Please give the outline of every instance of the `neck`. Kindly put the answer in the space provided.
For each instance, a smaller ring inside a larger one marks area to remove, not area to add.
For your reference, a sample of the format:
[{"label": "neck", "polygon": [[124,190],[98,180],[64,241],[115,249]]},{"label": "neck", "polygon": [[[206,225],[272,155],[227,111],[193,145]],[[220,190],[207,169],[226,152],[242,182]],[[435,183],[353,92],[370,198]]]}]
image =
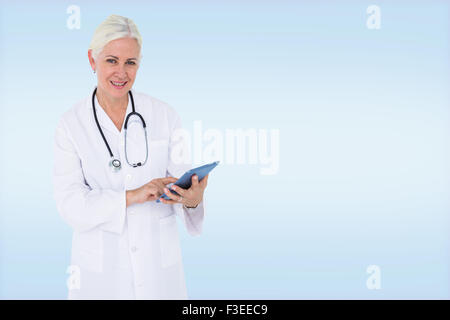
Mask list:
[{"label": "neck", "polygon": [[126,111],[128,103],[128,92],[125,96],[118,98],[112,97],[107,94],[99,87],[97,87],[97,91],[96,93],[98,102],[105,111],[118,112],[122,111]]}]

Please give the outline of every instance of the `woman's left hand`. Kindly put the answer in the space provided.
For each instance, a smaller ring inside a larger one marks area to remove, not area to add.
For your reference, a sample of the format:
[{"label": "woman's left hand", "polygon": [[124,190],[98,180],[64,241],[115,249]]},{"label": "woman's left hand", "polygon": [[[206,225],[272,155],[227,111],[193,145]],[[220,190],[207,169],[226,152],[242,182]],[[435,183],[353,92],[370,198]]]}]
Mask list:
[{"label": "woman's left hand", "polygon": [[166,204],[170,204],[181,203],[188,207],[197,207],[202,200],[204,191],[207,185],[208,177],[210,175],[206,175],[199,183],[197,175],[193,175],[191,179],[192,181],[191,187],[188,189],[179,188],[181,187],[174,185],[171,188],[181,196],[179,196],[171,192],[168,188],[164,188],[165,194],[172,200],[167,200],[163,198],[160,199],[160,201]]}]

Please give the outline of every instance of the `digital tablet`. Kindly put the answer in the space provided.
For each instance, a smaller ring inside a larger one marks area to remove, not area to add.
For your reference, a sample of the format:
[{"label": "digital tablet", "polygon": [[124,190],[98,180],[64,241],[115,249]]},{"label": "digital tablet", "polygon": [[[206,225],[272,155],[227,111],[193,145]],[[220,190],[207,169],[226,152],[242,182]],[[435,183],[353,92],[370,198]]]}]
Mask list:
[{"label": "digital tablet", "polygon": [[[174,183],[167,186],[170,191],[179,196],[177,192],[171,189],[171,186],[174,185],[178,186],[184,189],[189,189],[191,186],[191,179],[194,174],[198,176],[198,180],[199,182],[210,172],[219,164],[219,161],[215,161],[215,162],[191,169],[187,171]],[[164,193],[160,198],[155,201],[159,204],[161,197],[167,200],[171,199]]]}]

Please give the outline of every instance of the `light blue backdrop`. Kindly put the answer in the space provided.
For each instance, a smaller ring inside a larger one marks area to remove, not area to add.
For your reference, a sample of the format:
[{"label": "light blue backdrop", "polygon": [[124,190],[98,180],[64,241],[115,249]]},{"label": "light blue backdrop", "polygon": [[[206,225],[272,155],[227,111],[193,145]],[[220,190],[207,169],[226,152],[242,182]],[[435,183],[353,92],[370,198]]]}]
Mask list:
[{"label": "light blue backdrop", "polygon": [[[76,102],[88,95],[95,82],[86,55],[92,34],[100,22],[113,13],[133,18],[144,38],[143,59],[134,88],[166,101],[180,113],[186,128],[191,129],[194,120],[201,120],[204,129],[280,129],[280,169],[277,175],[265,176],[259,174],[259,165],[220,165],[211,175],[207,191],[207,209],[203,236],[192,238],[180,226],[184,264],[189,296],[195,299],[281,299],[323,298],[342,299],[449,298],[450,237],[449,118],[450,96],[449,4],[444,1],[354,1],[170,1],[49,1],[0,1],[1,150],[0,299],[65,299],[72,231],[58,216],[52,194],[53,135],[58,118]],[[381,30],[368,30],[366,9],[371,3],[381,7]],[[368,265],[379,265],[381,272],[381,290],[369,290],[366,285]],[[69,5],[78,5],[81,10],[81,29],[69,30],[66,25]]]}]

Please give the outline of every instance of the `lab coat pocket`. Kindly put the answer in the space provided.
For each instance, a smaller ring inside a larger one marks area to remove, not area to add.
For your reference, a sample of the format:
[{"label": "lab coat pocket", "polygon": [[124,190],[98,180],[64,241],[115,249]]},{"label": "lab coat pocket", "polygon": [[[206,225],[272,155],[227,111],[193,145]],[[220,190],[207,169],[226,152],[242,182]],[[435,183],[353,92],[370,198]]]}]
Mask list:
[{"label": "lab coat pocket", "polygon": [[160,241],[161,257],[161,261],[162,267],[169,267],[181,261],[181,252],[180,243],[175,215],[171,215],[167,217],[160,218]]}]

